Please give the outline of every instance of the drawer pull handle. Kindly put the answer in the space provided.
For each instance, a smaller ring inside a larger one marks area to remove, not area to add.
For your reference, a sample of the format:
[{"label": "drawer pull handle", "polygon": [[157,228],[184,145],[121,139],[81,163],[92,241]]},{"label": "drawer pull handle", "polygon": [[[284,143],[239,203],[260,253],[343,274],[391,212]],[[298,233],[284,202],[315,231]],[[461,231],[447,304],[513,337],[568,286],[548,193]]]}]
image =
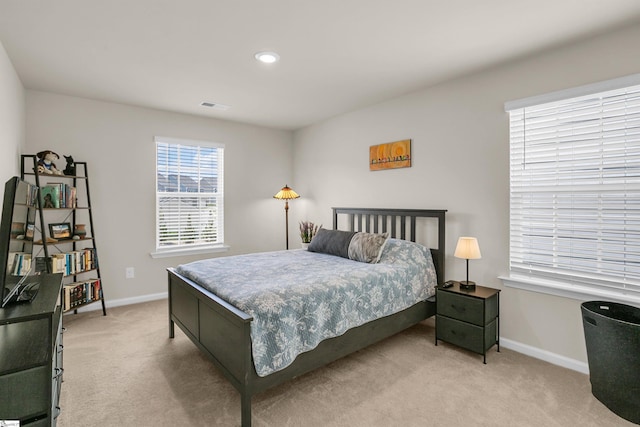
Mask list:
[{"label": "drawer pull handle", "polygon": [[459,313],[464,313],[466,310],[467,309],[463,306],[459,307],[454,304],[451,304],[451,308]]}]

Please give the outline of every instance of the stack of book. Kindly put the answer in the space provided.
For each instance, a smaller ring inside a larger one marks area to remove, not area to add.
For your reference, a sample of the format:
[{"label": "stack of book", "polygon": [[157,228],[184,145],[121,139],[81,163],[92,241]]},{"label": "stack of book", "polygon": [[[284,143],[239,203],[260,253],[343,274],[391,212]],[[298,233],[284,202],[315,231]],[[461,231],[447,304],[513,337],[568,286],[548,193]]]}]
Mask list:
[{"label": "stack of book", "polygon": [[92,302],[100,299],[101,290],[100,279],[96,279],[90,281],[70,283],[71,284],[64,285],[64,295],[63,310],[66,311],[77,307],[86,303]]}]

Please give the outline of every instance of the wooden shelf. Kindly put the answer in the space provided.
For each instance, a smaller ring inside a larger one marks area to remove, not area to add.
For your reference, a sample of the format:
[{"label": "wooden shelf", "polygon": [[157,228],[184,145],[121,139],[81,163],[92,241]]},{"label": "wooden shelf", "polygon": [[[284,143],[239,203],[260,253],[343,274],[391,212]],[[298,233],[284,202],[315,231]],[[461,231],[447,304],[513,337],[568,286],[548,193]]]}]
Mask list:
[{"label": "wooden shelf", "polygon": [[93,300],[86,302],[81,303],[69,308],[65,310],[63,310],[63,313],[66,313],[74,311],[84,306],[100,301],[100,299],[93,299]]},{"label": "wooden shelf", "polygon": [[[85,176],[71,175],[64,175],[44,174],[38,174],[39,177],[44,178],[56,178],[61,179],[59,178],[79,179],[89,179]],[[34,176],[37,174],[33,172],[24,172],[23,176],[24,175]]]},{"label": "wooden shelf", "polygon": [[43,206],[42,210],[45,211],[67,210],[89,210],[92,208],[90,207],[69,207],[49,208],[44,208]]},{"label": "wooden shelf", "polygon": [[[92,269],[80,271],[70,274],[65,274],[61,272],[57,272],[52,274],[63,274],[63,278],[66,278],[88,273],[95,272],[97,271],[97,267]],[[98,277],[90,278],[82,281],[84,282],[94,280],[98,280]],[[67,283],[63,284],[65,285],[65,286],[70,284]]]},{"label": "wooden shelf", "polygon": [[[63,244],[70,243],[76,243],[88,241],[92,241],[95,239],[92,237],[86,237],[82,239],[59,239],[55,241],[47,241],[46,244],[49,245]],[[39,245],[39,246],[43,245],[43,241],[39,240],[32,243],[35,245]],[[22,240],[25,241],[27,240]]]}]

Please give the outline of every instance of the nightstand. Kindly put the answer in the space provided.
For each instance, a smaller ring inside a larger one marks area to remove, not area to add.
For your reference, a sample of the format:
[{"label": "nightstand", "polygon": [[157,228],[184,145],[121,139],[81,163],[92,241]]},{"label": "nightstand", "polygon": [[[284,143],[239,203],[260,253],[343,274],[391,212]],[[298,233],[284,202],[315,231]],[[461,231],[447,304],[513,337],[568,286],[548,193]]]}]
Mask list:
[{"label": "nightstand", "polygon": [[461,289],[459,283],[455,282],[453,286],[446,288],[438,287],[436,291],[436,329],[435,344],[437,345],[439,339],[477,353],[482,354],[484,358],[483,362],[486,364],[486,352],[495,344],[499,353],[499,296],[500,290],[476,285],[475,289],[471,290]]}]

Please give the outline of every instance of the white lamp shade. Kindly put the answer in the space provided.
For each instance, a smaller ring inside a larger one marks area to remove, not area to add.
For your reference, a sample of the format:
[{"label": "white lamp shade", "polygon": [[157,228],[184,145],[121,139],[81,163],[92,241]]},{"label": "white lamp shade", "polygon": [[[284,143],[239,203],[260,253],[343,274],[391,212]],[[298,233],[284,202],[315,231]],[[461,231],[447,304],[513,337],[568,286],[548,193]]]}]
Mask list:
[{"label": "white lamp shade", "polygon": [[473,237],[460,237],[457,244],[454,254],[455,257],[465,259],[481,259],[481,254],[477,239]]}]

